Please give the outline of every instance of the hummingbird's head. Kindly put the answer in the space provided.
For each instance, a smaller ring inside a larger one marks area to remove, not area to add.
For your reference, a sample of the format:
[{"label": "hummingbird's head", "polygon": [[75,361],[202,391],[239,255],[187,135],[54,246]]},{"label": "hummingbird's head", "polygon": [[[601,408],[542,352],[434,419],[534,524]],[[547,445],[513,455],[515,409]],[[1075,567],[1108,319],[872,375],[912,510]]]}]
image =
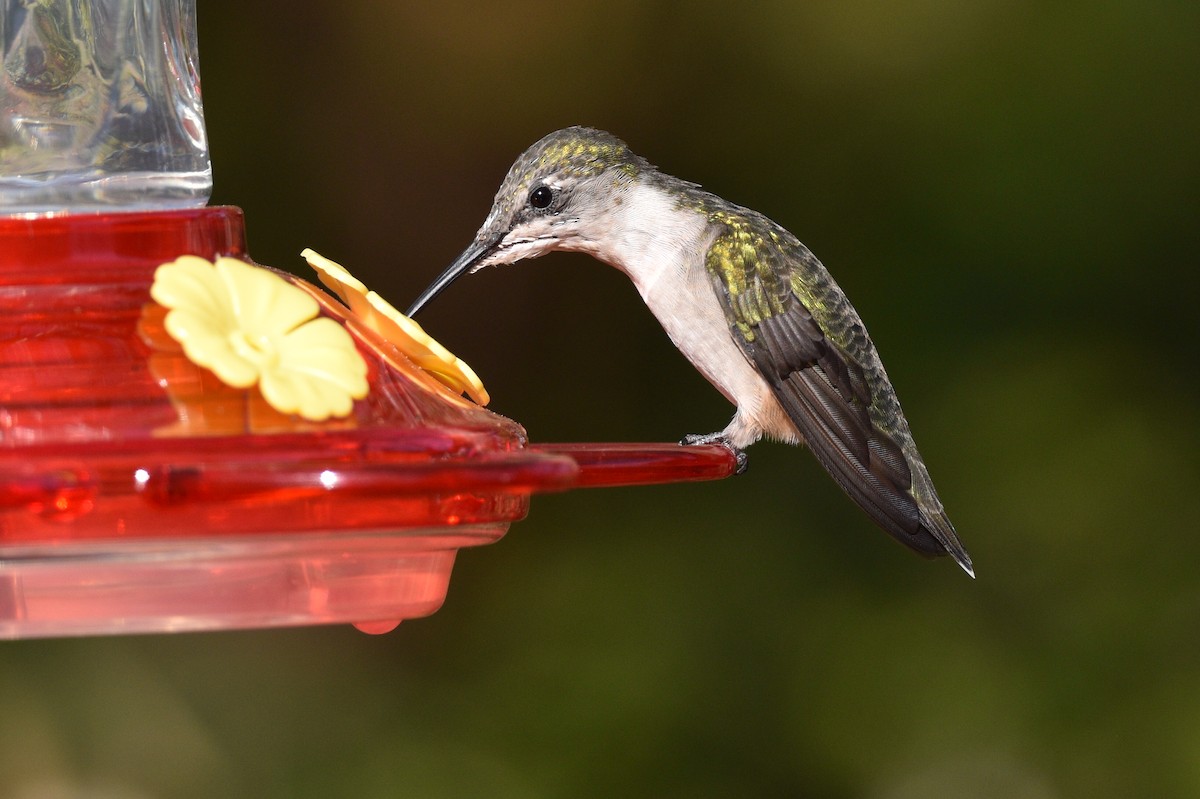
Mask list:
[{"label": "hummingbird's head", "polygon": [[582,127],[571,127],[551,133],[527,149],[513,164],[496,195],[490,212],[471,244],[415,301],[407,313],[410,317],[457,278],[487,266],[508,264],[556,250],[593,250],[613,224],[614,212],[642,173],[654,170],[645,160],[633,154],[623,142],[605,131]]}]

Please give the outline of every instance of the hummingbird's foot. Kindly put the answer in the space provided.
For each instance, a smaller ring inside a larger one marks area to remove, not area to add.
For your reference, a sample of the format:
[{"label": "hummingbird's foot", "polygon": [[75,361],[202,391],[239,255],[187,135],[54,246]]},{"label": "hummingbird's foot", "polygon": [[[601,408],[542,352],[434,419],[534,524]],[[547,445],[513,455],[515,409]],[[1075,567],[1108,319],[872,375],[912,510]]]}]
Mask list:
[{"label": "hummingbird's foot", "polygon": [[743,474],[748,466],[748,457],[744,450],[734,446],[721,432],[711,434],[688,434],[679,442],[683,446],[688,446],[712,444],[723,446],[733,454],[736,460],[735,475]]}]

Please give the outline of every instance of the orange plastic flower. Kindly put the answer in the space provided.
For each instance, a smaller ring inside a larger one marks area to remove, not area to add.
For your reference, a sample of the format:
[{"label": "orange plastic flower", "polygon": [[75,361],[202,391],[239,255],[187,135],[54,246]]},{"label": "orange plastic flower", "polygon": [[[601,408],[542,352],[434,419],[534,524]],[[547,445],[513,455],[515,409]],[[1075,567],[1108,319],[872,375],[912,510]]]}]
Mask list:
[{"label": "orange plastic flower", "polygon": [[430,373],[455,393],[467,393],[478,405],[487,405],[490,398],[480,379],[467,363],[455,356],[425,332],[419,324],[401,313],[375,292],[370,290],[343,267],[310,249],[305,249],[301,254],[317,272],[320,280],[338,296],[362,322],[396,347],[418,366]]}]

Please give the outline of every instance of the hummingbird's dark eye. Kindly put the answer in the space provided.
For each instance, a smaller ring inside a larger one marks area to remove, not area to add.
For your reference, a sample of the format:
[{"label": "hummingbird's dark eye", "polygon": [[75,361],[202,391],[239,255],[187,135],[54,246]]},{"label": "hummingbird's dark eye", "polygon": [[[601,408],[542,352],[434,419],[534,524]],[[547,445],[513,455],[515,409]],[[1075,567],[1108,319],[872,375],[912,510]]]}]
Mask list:
[{"label": "hummingbird's dark eye", "polygon": [[531,191],[528,200],[529,204],[532,208],[541,210],[549,207],[553,199],[553,191],[548,187],[544,185],[540,185]]}]

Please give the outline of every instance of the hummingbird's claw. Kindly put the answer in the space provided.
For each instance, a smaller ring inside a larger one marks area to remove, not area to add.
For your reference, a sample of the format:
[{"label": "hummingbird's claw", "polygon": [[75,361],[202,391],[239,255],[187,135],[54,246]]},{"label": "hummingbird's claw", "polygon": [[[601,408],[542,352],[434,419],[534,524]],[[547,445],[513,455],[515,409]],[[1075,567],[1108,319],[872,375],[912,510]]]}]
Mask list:
[{"label": "hummingbird's claw", "polygon": [[721,433],[711,434],[687,434],[679,443],[683,446],[688,446],[712,444],[723,446],[733,454],[736,460],[735,476],[742,474],[748,469],[748,457],[745,451],[731,444],[727,438]]}]

